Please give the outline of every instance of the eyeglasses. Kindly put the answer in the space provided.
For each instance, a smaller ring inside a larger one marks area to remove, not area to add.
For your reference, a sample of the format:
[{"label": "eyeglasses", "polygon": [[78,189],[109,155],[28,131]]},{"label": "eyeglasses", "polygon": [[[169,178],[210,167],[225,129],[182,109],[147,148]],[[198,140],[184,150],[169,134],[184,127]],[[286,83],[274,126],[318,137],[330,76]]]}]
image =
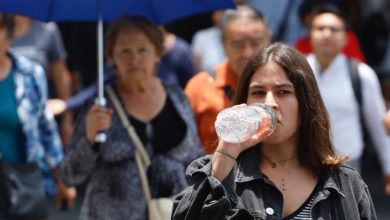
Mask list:
[{"label": "eyeglasses", "polygon": [[262,38],[256,38],[250,39],[252,38],[247,38],[245,39],[236,39],[231,41],[230,44],[232,49],[238,52],[243,51],[247,44],[248,45],[253,49],[256,49],[264,47],[266,45],[266,41]]}]

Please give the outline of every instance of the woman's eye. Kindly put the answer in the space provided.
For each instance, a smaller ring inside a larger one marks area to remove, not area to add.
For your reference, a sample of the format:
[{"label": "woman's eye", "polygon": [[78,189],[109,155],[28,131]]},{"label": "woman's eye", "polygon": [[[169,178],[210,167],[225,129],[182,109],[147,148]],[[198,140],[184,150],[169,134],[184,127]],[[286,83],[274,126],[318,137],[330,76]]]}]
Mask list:
[{"label": "woman's eye", "polygon": [[263,95],[266,93],[262,91],[253,91],[252,90],[251,95],[255,95],[260,96],[258,95]]},{"label": "woman's eye", "polygon": [[120,54],[125,55],[129,55],[130,54],[130,50],[126,49],[123,49],[119,51]]},{"label": "woman's eye", "polygon": [[291,92],[287,90],[281,90],[277,93],[282,94],[290,94]]},{"label": "woman's eye", "polygon": [[137,50],[141,53],[143,53],[147,52],[147,48],[140,48]]}]

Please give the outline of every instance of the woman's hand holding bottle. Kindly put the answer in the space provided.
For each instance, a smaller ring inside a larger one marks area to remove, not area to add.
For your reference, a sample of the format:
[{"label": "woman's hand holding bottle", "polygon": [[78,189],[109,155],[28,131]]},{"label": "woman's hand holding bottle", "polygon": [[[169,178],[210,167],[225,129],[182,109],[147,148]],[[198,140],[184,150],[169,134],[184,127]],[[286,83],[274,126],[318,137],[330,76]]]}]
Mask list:
[{"label": "woman's hand holding bottle", "polygon": [[220,138],[218,146],[214,154],[212,165],[212,175],[221,181],[226,178],[226,177],[234,166],[237,158],[241,152],[261,142],[273,132],[275,128],[277,119],[276,118],[276,114],[271,107],[260,103],[256,103],[251,105],[242,104],[231,107],[220,112],[217,118],[215,125],[217,133]]}]

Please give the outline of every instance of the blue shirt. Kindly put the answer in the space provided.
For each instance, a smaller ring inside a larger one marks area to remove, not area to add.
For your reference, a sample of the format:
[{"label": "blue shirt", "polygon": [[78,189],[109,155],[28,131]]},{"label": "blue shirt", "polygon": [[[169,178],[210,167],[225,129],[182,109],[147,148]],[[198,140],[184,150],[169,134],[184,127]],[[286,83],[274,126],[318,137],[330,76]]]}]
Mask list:
[{"label": "blue shirt", "polygon": [[187,42],[180,38],[181,37],[176,36],[175,42],[172,48],[168,51],[165,54],[162,58],[158,74],[162,80],[168,84],[173,83],[177,83],[183,88],[184,88],[189,79],[193,77],[196,73],[195,66],[191,49]]},{"label": "blue shirt", "polygon": [[0,81],[0,98],[2,105],[0,109],[0,154],[2,154],[2,159],[8,162],[13,163],[22,163],[25,159],[25,143],[24,136],[22,132],[22,128],[19,119],[17,115],[15,93],[14,95],[15,88],[13,79],[14,75],[14,69],[12,68],[6,77],[6,78]]}]

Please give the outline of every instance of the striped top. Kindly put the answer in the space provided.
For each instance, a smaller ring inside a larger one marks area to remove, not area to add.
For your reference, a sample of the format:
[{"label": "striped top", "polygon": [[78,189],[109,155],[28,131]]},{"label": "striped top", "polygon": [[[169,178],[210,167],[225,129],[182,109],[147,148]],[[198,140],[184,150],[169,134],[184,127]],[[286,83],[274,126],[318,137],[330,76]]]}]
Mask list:
[{"label": "striped top", "polygon": [[316,187],[308,198],[302,205],[300,208],[299,208],[294,212],[288,216],[282,219],[284,220],[311,220],[311,211],[313,207],[314,203],[315,197],[319,189],[320,183],[317,183]]}]

